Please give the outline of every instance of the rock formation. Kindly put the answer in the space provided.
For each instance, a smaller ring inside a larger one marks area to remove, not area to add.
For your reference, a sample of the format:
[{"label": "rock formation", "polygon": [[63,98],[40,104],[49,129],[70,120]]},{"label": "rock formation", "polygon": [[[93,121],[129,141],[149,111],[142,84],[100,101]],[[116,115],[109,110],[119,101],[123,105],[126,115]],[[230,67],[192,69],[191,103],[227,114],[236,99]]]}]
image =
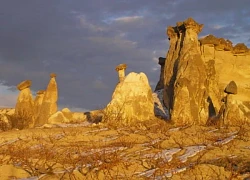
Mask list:
[{"label": "rock formation", "polygon": [[53,114],[48,118],[47,123],[51,124],[55,124],[68,123],[71,121],[67,118],[65,116],[63,113],[64,112],[59,111]]},{"label": "rock formation", "polygon": [[159,62],[158,63],[161,67],[160,75],[160,79],[157,84],[155,90],[156,91],[160,90],[164,88],[164,69],[166,58],[160,57],[159,58]]},{"label": "rock formation", "polygon": [[208,98],[208,93],[206,89],[206,81],[207,77],[205,64],[201,58],[201,54],[199,49],[198,34],[202,29],[203,25],[201,25],[196,22],[191,18],[189,18],[183,22],[179,22],[176,27],[168,27],[167,31],[170,41],[170,47],[167,56],[165,65],[164,84],[164,101],[165,105],[169,108],[170,112],[171,118],[176,124],[205,124],[208,116],[208,103],[206,102]]},{"label": "rock formation", "polygon": [[139,74],[132,72],[125,77],[123,81],[120,81],[117,85],[112,96],[112,100],[111,101],[104,110],[103,121],[110,122],[116,124],[129,124],[133,123],[137,121],[143,121],[148,120],[154,116],[154,105],[153,101],[152,92],[147,77],[144,73],[139,73]]},{"label": "rock formation", "polygon": [[37,90],[37,95],[34,101],[34,109],[35,119],[37,119],[40,112],[40,111],[42,104],[45,93],[45,90],[39,90],[38,92]]},{"label": "rock formation", "polygon": [[51,78],[48,85],[44,95],[38,118],[36,120],[36,126],[39,126],[48,123],[48,120],[51,115],[57,112],[57,108],[58,92],[56,80],[56,74],[52,73],[50,75]]},{"label": "rock formation", "polygon": [[202,29],[203,25],[197,23],[191,18],[189,18],[183,22],[178,22],[176,26],[167,28],[167,32],[170,42],[170,46],[166,58],[164,69],[160,71],[165,73],[158,83],[156,89],[163,83],[164,85],[163,97],[165,106],[169,111],[171,119],[177,124],[195,123],[196,124],[205,124],[206,119],[217,116],[220,110],[222,102],[221,101],[224,88],[228,82],[233,80],[237,81],[238,87],[238,94],[233,97],[234,101],[240,108],[242,112],[250,117],[250,86],[249,82],[250,72],[250,63],[249,65],[250,53],[249,48],[242,43],[236,44],[234,47],[232,41],[222,38],[218,38],[212,35],[209,35],[199,40],[198,39],[198,34]]},{"label": "rock formation", "polygon": [[[207,63],[212,60],[214,61],[214,64],[220,92],[222,93],[228,82],[233,81],[237,82],[237,94],[233,96],[234,102],[238,102],[237,103],[242,112],[244,112],[244,116],[250,118],[250,84],[249,80],[250,74],[250,63],[249,65],[250,55],[249,49],[243,43],[239,43],[234,46],[232,45],[231,41],[220,38],[210,35],[205,37],[200,40],[200,48],[202,56],[204,62]],[[222,47],[223,45],[219,44],[220,42],[224,42],[224,47],[225,48],[218,48],[218,45]],[[225,41],[227,43],[225,46]]]},{"label": "rock formation", "polygon": [[116,69],[116,70],[118,73],[119,82],[122,82],[124,80],[125,76],[125,71],[127,67],[127,65],[125,64],[121,64],[117,66]]},{"label": "rock formation", "polygon": [[17,85],[17,88],[20,92],[18,96],[17,101],[15,108],[15,115],[14,113],[15,118],[14,122],[12,122],[14,127],[21,129],[24,128],[33,127],[34,125],[34,103],[32,95],[30,88],[31,84],[31,82],[30,80],[26,80]]}]

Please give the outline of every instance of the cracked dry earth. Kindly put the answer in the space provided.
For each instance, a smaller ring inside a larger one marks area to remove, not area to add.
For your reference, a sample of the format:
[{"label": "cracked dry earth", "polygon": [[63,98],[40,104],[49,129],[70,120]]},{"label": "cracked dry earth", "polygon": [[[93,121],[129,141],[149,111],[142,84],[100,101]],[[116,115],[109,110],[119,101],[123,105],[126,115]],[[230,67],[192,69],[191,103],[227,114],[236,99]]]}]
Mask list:
[{"label": "cracked dry earth", "polygon": [[123,179],[172,179],[176,180],[207,179],[216,179],[220,180],[227,179],[250,179],[250,126],[246,125],[239,127],[231,127],[223,128],[196,126],[188,127],[174,127],[168,123],[161,121],[155,123],[145,123],[136,125],[132,127],[113,127],[102,124],[95,125],[87,124],[74,124],[51,126],[40,128],[21,130],[14,130],[6,132],[0,132],[0,179],[28,179],[32,180],[39,179]]}]

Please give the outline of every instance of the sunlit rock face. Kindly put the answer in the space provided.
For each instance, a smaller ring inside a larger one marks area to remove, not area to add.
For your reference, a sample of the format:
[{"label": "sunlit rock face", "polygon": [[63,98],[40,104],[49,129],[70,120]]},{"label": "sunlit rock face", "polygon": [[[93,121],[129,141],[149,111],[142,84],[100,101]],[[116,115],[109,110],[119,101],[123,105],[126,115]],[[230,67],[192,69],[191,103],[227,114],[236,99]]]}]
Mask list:
[{"label": "sunlit rock face", "polygon": [[179,22],[176,27],[168,27],[167,31],[170,41],[170,47],[167,56],[165,64],[164,77],[164,102],[166,106],[170,111],[170,115],[172,120],[177,124],[183,125],[184,124],[205,124],[208,117],[208,101],[207,103],[208,96],[206,84],[207,77],[205,64],[202,59],[199,47],[198,37],[198,33],[202,30],[203,25],[196,23],[191,17],[183,22]]},{"label": "sunlit rock face", "polygon": [[37,95],[34,101],[34,109],[35,119],[37,119],[39,115],[43,100],[45,94],[45,90],[39,90],[37,93]]},{"label": "sunlit rock face", "polygon": [[57,112],[57,108],[58,92],[56,80],[56,74],[52,73],[50,76],[51,78],[48,85],[43,98],[42,104],[39,111],[39,114],[36,120],[36,126],[39,126],[48,123],[48,120],[51,115]]},{"label": "sunlit rock face", "polygon": [[154,117],[154,104],[153,100],[152,91],[149,84],[147,76],[143,73],[136,73],[132,72],[126,76],[122,82],[118,83],[113,93],[111,102],[107,106],[104,111],[103,121],[107,121],[116,123],[125,124],[131,124],[138,121],[143,121],[148,120]]},{"label": "sunlit rock face", "polygon": [[20,92],[18,96],[17,101],[15,108],[15,113],[14,115],[16,118],[16,120],[14,120],[19,122],[15,122],[15,126],[16,126],[19,128],[24,128],[33,127],[34,125],[34,102],[30,88],[31,84],[31,82],[30,80],[26,80],[17,85],[17,88]]},{"label": "sunlit rock face", "polygon": [[176,26],[167,28],[167,32],[170,42],[170,46],[167,54],[163,71],[164,75],[160,80],[158,84],[164,83],[163,99],[165,107],[169,110],[171,119],[177,124],[204,124],[209,117],[217,116],[222,103],[223,93],[224,89],[228,82],[234,80],[238,86],[238,91],[237,95],[234,95],[234,104],[238,104],[237,106],[244,113],[246,117],[250,117],[250,85],[249,81],[250,75],[250,51],[244,44],[240,43],[233,46],[232,41],[210,35],[198,40],[198,34],[202,29],[203,25],[197,23],[191,18],[189,18],[183,22],[178,22]]},{"label": "sunlit rock face", "polygon": [[[220,92],[223,92],[224,89],[230,81],[235,81],[237,84],[237,94],[233,95],[234,110],[236,107],[242,111],[244,115],[244,118],[250,119],[250,80],[249,82],[250,76],[250,52],[248,47],[242,43],[239,43],[233,46],[230,40],[215,37],[215,36],[210,35],[200,39],[200,49],[202,56],[204,62],[206,63],[212,60],[214,61],[214,65],[218,82]],[[229,115],[229,116],[232,119],[236,119]]]}]

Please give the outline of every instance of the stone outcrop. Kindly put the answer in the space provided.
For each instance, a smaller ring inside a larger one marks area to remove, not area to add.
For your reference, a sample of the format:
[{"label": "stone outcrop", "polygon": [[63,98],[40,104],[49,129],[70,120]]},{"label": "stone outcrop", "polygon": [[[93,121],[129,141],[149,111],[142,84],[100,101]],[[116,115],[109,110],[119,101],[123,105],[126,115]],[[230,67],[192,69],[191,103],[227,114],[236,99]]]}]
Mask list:
[{"label": "stone outcrop", "polygon": [[13,108],[0,108],[0,131],[5,131],[11,129],[12,127],[11,117],[14,116],[15,112],[15,109]]},{"label": "stone outcrop", "polygon": [[164,69],[166,58],[160,57],[159,58],[159,62],[158,63],[161,67],[160,74],[160,78],[156,86],[155,91],[156,91],[160,90],[164,88]]},{"label": "stone outcrop", "polygon": [[[175,27],[168,27],[167,32],[170,42],[170,46],[167,54],[164,69],[160,72],[164,71],[164,76],[159,78],[164,82],[163,98],[165,107],[169,110],[170,118],[177,124],[195,123],[196,124],[205,124],[207,118],[216,117],[219,115],[222,103],[221,101],[224,89],[228,82],[233,80],[237,82],[238,86],[237,95],[233,95],[233,99],[235,110],[237,105],[245,115],[250,114],[250,86],[249,82],[250,72],[250,64],[249,66],[250,53],[249,48],[242,43],[236,44],[234,47],[232,41],[222,38],[218,38],[212,35],[209,35],[199,40],[198,39],[198,34],[202,29],[203,25],[197,23],[191,18],[189,18],[183,22],[178,22]],[[230,85],[227,89],[234,85]]]},{"label": "stone outcrop", "polygon": [[237,86],[235,82],[233,81],[231,81],[226,87],[224,90],[225,94],[226,94],[224,98],[222,100],[222,105],[220,109],[220,111],[217,117],[217,121],[220,120],[220,125],[241,125],[246,119],[243,112],[239,107],[240,107],[240,105],[235,98],[234,98],[237,93]]},{"label": "stone outcrop", "polygon": [[52,73],[50,75],[51,78],[48,85],[44,95],[42,103],[38,117],[36,120],[36,126],[40,126],[48,123],[48,119],[49,119],[51,115],[57,112],[57,108],[58,92],[56,80],[56,74]]},{"label": "stone outcrop", "polygon": [[68,123],[71,121],[66,117],[65,117],[64,113],[60,111],[59,111],[55,113],[49,117],[47,123],[52,124],[59,124],[64,123]]},{"label": "stone outcrop", "polygon": [[[249,97],[250,91],[250,84],[249,80],[250,74],[250,63],[249,65],[250,55],[249,48],[244,45],[243,43],[239,43],[234,46],[230,46],[230,50],[223,50],[216,48],[216,40],[212,41],[204,41],[204,39],[213,39],[207,37],[201,39],[200,48],[202,56],[204,62],[207,63],[212,60],[214,61],[214,65],[218,82],[220,92],[223,93],[224,89],[228,84],[228,82],[233,81],[237,82],[237,94],[233,96],[233,102],[238,105],[241,110],[244,114],[244,116],[250,119],[250,95]],[[231,43],[227,43],[230,44],[232,43],[228,40],[224,40]],[[221,39],[220,37],[216,39]]]},{"label": "stone outcrop", "polygon": [[152,92],[147,77],[143,72],[138,74],[133,72],[126,76],[122,82],[118,83],[113,93],[111,102],[106,107],[103,112],[103,122],[110,122],[116,124],[131,124],[138,121],[143,121],[151,119],[154,115],[154,105],[153,101]]},{"label": "stone outcrop", "polygon": [[170,111],[170,118],[177,124],[205,124],[208,116],[208,103],[206,102],[209,96],[207,90],[206,85],[206,81],[207,77],[205,64],[202,59],[201,54],[199,49],[198,34],[202,29],[203,25],[197,23],[191,18],[189,18],[183,22],[179,22],[176,27],[168,27],[167,32],[170,42],[170,47],[167,56],[165,65],[164,82],[164,103]]},{"label": "stone outcrop", "polygon": [[17,89],[21,91],[20,92],[18,96],[17,101],[15,108],[15,115],[14,113],[15,118],[14,122],[12,122],[14,127],[21,129],[24,128],[33,127],[34,125],[34,103],[32,95],[30,88],[31,84],[31,82],[30,80],[26,80],[17,85]]}]

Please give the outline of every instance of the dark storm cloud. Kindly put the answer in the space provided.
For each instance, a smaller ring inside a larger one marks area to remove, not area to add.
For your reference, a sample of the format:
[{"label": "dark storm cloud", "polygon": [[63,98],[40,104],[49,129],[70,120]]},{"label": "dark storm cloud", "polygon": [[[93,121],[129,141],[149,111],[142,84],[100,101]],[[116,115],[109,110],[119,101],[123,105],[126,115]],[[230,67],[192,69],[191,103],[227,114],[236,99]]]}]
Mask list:
[{"label": "dark storm cloud", "polygon": [[165,0],[148,1],[142,0],[76,0],[72,1],[64,0],[21,0],[2,0],[0,8],[0,80],[11,90],[22,80],[29,79],[33,80],[32,91],[46,88],[49,78],[49,73],[55,71],[58,75],[57,80],[59,88],[59,103],[62,108],[66,106],[90,109],[103,107],[110,99],[114,88],[117,82],[117,74],[114,67],[121,63],[128,63],[127,72],[145,72],[148,76],[150,83],[154,86],[157,82],[159,74],[157,60],[158,56],[165,56],[168,46],[168,40],[165,32],[168,25],[174,26],[177,21],[181,21],[191,16],[200,23],[206,24],[200,36],[211,34],[221,37],[228,38],[236,43],[240,41],[247,43],[249,38],[250,2],[245,0],[239,1],[229,0],[231,1]]}]

